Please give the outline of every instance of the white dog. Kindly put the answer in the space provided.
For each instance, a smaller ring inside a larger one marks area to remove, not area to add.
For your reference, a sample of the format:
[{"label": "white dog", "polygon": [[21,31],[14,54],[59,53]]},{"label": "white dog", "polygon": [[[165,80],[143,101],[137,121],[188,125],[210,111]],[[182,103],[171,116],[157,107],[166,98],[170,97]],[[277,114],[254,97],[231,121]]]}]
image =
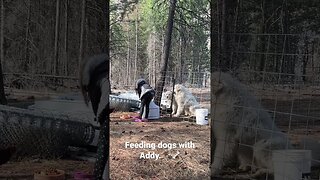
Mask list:
[{"label": "white dog", "polygon": [[[171,107],[171,102],[173,97],[172,95],[172,91],[166,91],[162,93],[161,102],[161,107],[166,108],[166,109]],[[174,99],[173,102],[174,103],[175,103]],[[173,103],[172,105],[174,105]]]},{"label": "white dog", "polygon": [[[292,146],[287,135],[277,128],[267,111],[262,108],[260,104],[252,94],[250,94],[246,87],[238,81],[234,79],[228,74],[219,72],[212,73],[213,85],[212,95],[215,99],[215,104],[213,114],[213,125],[214,137],[210,137],[216,140],[216,145],[214,155],[214,160],[211,166],[211,172],[213,176],[218,175],[223,167],[235,157],[239,160],[239,170],[248,170],[250,166],[253,171],[257,170],[251,177],[256,177],[268,173],[273,173],[272,154],[272,150],[283,149],[291,149]],[[312,150],[313,159],[318,158],[319,154],[319,144],[315,143],[315,141],[310,141],[304,148]]]},{"label": "white dog", "polygon": [[213,115],[213,120],[214,138],[216,141],[216,146],[214,154],[214,160],[211,169],[212,175],[217,175],[226,164],[231,161],[235,154],[238,159],[240,170],[247,170],[250,165],[260,168],[254,176],[260,175],[266,172],[266,170],[272,171],[273,169],[271,159],[271,150],[278,149],[285,149],[292,148],[287,136],[278,129],[272,120],[267,111],[264,110],[254,96],[250,94],[245,86],[238,81],[233,79],[229,74],[217,72],[212,74],[213,78],[213,90],[212,95],[215,99],[215,103]]},{"label": "white dog", "polygon": [[[176,86],[175,84],[174,90],[173,107],[172,106],[173,111],[172,114],[176,117],[178,117],[183,114],[189,116],[194,116],[195,114],[195,110],[199,108],[200,108],[200,106],[196,99],[189,90],[182,85],[181,84],[177,84]],[[171,94],[170,93],[166,94],[171,98]]]}]

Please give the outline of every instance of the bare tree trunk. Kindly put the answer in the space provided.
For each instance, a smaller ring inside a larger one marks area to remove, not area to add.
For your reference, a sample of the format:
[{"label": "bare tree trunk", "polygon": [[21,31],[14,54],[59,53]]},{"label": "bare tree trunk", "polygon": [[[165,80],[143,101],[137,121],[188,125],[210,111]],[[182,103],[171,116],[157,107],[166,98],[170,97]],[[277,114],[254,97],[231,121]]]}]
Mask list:
[{"label": "bare tree trunk", "polygon": [[[282,28],[283,34],[287,34],[290,33],[289,30],[288,25],[290,17],[289,18],[290,14],[288,11],[288,9],[287,0],[283,0],[282,11],[282,16],[281,18],[283,22],[282,23]],[[282,55],[282,57],[279,65],[278,60],[277,62],[277,66],[276,68],[279,73],[281,73],[285,71],[284,70],[285,56]],[[282,54],[285,54],[288,52],[289,45],[289,41],[287,39],[287,35],[285,35],[284,38],[283,45]],[[279,75],[279,79],[281,78],[280,74]]]},{"label": "bare tree trunk", "polygon": [[196,74],[197,81],[196,79],[197,83],[197,87],[200,88],[202,85],[202,78],[204,73],[202,73],[201,62],[201,57],[200,59],[201,55],[201,50],[199,50],[197,54],[198,55],[197,59],[198,57],[197,72],[197,76]]},{"label": "bare tree trunk", "polygon": [[220,0],[221,2],[221,22],[221,32],[220,38],[221,36],[220,43],[220,48],[221,52],[220,53],[222,56],[220,60],[222,62],[218,63],[220,64],[220,68],[224,71],[226,71],[228,67],[228,63],[226,55],[227,47],[227,24],[226,26],[227,22],[226,7],[226,0]]},{"label": "bare tree trunk", "polygon": [[43,31],[40,25],[42,24],[41,18],[42,16],[42,8],[41,10],[42,5],[42,3],[41,5],[42,0],[38,0],[37,5],[38,6],[37,9],[38,13],[37,11],[37,22],[39,25],[37,27],[37,43],[38,43],[37,45],[39,49],[37,56],[38,57],[36,62],[41,64],[41,69],[36,69],[36,72],[43,71],[41,70],[46,68],[45,63],[42,63],[43,56],[43,52],[42,37],[41,35]]},{"label": "bare tree trunk", "polygon": [[163,92],[163,88],[165,84],[165,79],[167,71],[167,66],[170,52],[171,40],[172,32],[173,28],[174,16],[176,4],[176,0],[171,0],[170,2],[169,17],[168,15],[167,29],[165,38],[164,55],[161,61],[161,64],[160,77],[156,85],[156,92],[155,103],[158,105],[160,105],[162,92]]},{"label": "bare tree trunk", "polygon": [[161,33],[162,34],[161,37],[161,53],[160,58],[157,65],[158,65],[157,69],[160,69],[162,61],[162,60],[164,57],[165,42],[165,39],[163,34]]},{"label": "bare tree trunk", "polygon": [[65,0],[65,20],[64,25],[65,23],[64,41],[64,72],[67,77],[68,75],[68,26],[69,28],[68,19],[68,12],[69,0]]},{"label": "bare tree trunk", "polygon": [[[179,75],[180,70],[179,72],[180,67],[179,63],[178,59],[179,61],[180,52],[180,48],[178,44],[176,46],[177,50],[176,51],[176,59],[177,61],[175,65],[174,66],[174,70],[173,77],[176,79],[178,79]],[[180,39],[179,37],[178,41]]]},{"label": "bare tree trunk", "polygon": [[126,85],[129,85],[129,82],[131,82],[130,79],[131,81],[130,70],[130,38],[129,29],[128,31],[128,35],[127,33],[128,39],[126,40],[128,40],[127,55],[126,70],[126,74],[127,72],[126,76],[127,78],[126,77],[127,82],[126,80]]},{"label": "bare tree trunk", "polygon": [[156,37],[157,37],[155,33],[154,34],[154,43],[153,41],[154,45],[153,58],[153,62],[152,60],[153,64],[153,83],[155,87],[156,84],[156,73],[157,75],[156,68]]},{"label": "bare tree trunk", "polygon": [[191,84],[194,84],[195,77],[196,67],[196,51],[198,50],[195,50],[196,46],[195,45],[195,40],[193,37],[192,39],[191,52],[191,56],[190,56],[192,59],[191,68],[191,72],[190,77],[189,79]]},{"label": "bare tree trunk", "polygon": [[[89,30],[89,19],[86,15],[85,20],[85,28],[84,33],[85,31],[84,37],[85,35],[84,39],[85,45],[83,45],[84,49],[87,50],[89,49],[89,39],[88,41],[89,37],[89,33],[87,32],[91,32]],[[84,52],[85,54],[85,51]],[[111,61],[110,62],[111,64]]]},{"label": "bare tree trunk", "polygon": [[84,52],[83,48],[84,44],[85,23],[86,11],[86,0],[82,0],[82,5],[81,16],[80,33],[80,43],[79,52],[78,67],[79,65],[78,69],[80,70],[80,68]]},{"label": "bare tree trunk", "polygon": [[150,85],[154,87],[155,85],[153,83],[153,77],[154,69],[153,65],[154,59],[155,41],[155,35],[152,30],[148,38],[147,54],[149,55],[147,55],[148,67],[148,73],[149,81]]},{"label": "bare tree trunk", "polygon": [[[236,33],[238,20],[239,16],[240,0],[237,0],[236,4],[235,13],[234,21],[233,26],[233,33],[234,33],[232,38],[232,42],[231,40],[233,46],[237,45],[236,44],[236,35],[235,35]],[[238,61],[240,61],[236,58],[233,58],[233,56],[234,52],[231,52],[230,59],[230,64],[231,70],[236,69],[238,69],[239,64]],[[238,52],[239,50],[239,46],[237,50]],[[240,40],[240,37],[239,38]]]},{"label": "bare tree trunk", "polygon": [[179,67],[178,74],[178,78],[175,79],[178,79],[178,83],[182,83],[183,69],[183,56],[182,49],[183,51],[182,42],[182,37],[180,37],[179,40]]},{"label": "bare tree trunk", "polygon": [[[295,62],[294,67],[294,71],[296,84],[300,84],[302,83],[304,78],[303,78],[305,70],[305,63],[304,63],[306,58],[304,54],[306,54],[308,53],[305,53],[306,49],[306,41],[304,36],[301,36],[297,44],[297,53],[298,55]],[[291,70],[291,67],[290,68]]]},{"label": "bare tree trunk", "polygon": [[236,6],[237,1],[235,0],[219,0],[218,3],[218,8],[217,10],[219,18],[218,23],[219,34],[218,41],[218,57],[219,55],[218,61],[219,69],[220,67],[222,71],[227,71],[230,69],[231,65],[230,57],[230,53],[229,51],[231,47],[230,46],[231,42],[230,35],[227,33],[230,33],[232,29],[229,28],[233,27],[229,25],[236,23],[233,21],[237,21],[233,18],[235,18]]},{"label": "bare tree trunk", "polygon": [[[266,31],[266,21],[265,12],[266,4],[265,0],[264,0],[262,1],[261,2],[261,11],[262,17],[259,26],[259,30],[258,34],[264,34]],[[266,44],[266,39],[264,35],[260,35],[259,39],[259,52],[265,52]],[[261,73],[264,69],[264,67],[266,63],[265,60],[265,55],[266,54],[262,53],[259,58],[259,65],[258,69]]]},{"label": "bare tree trunk", "polygon": [[0,52],[1,50],[0,54],[1,52],[0,57],[1,58],[0,65],[1,63],[4,67],[5,62],[4,57],[4,46],[3,48],[4,42],[4,24],[5,26],[4,21],[4,0],[1,0],[1,7],[0,12],[1,10],[0,14],[1,13],[0,19],[1,17],[1,22],[0,37]]},{"label": "bare tree trunk", "polygon": [[137,63],[138,59],[138,12],[136,13],[135,28],[135,50],[134,65],[134,80],[137,80],[137,74],[138,70],[137,67],[138,69],[137,65],[138,61]]},{"label": "bare tree trunk", "polygon": [[60,0],[56,0],[56,13],[55,30],[55,35],[54,52],[54,64],[53,68],[55,76],[56,75],[58,75],[58,66],[59,64],[58,59],[59,61],[58,53],[59,49],[58,46],[59,38],[60,16]]},{"label": "bare tree trunk", "polygon": [[109,26],[110,22],[109,24],[109,1],[107,1],[103,0],[102,2],[103,22],[103,39],[106,39],[102,42],[104,42],[103,50],[101,50],[109,56],[107,57],[110,57],[109,52],[109,44],[110,38],[109,40],[110,35]]},{"label": "bare tree trunk", "polygon": [[26,72],[28,72],[29,67],[30,63],[30,59],[29,44],[29,37],[30,21],[30,14],[31,14],[30,12],[31,4],[30,0],[28,0],[27,3],[28,4],[27,11],[27,20],[26,24],[25,39],[25,62],[24,67],[25,65],[24,70]]},{"label": "bare tree trunk", "polygon": [[[4,86],[3,77],[2,66],[0,62],[0,104],[4,104],[5,105],[7,104],[7,100],[5,96]],[[2,57],[3,46],[1,49],[1,57],[2,55],[1,59],[2,61],[3,55]]]},{"label": "bare tree trunk", "polygon": [[3,78],[2,65],[4,62],[4,46],[3,48],[4,40],[4,0],[1,0],[1,21],[0,38],[0,52],[1,50],[0,59],[1,57],[0,64],[0,104],[7,104],[7,100],[5,96],[4,85]]}]

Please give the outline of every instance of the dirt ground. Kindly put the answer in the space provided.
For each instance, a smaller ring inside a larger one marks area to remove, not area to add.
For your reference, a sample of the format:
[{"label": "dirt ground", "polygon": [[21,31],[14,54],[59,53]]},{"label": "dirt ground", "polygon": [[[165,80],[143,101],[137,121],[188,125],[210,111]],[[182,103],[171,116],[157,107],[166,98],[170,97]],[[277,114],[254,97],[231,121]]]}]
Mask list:
[{"label": "dirt ground", "polygon": [[[161,121],[157,120],[146,122],[132,122],[132,119],[123,120],[119,118],[123,113],[111,113],[110,136],[111,140],[110,145],[110,177],[117,180],[126,179],[191,179],[209,179],[209,161],[210,149],[209,126],[200,126],[192,122],[182,121],[184,119],[173,119],[169,117],[161,118]],[[26,159],[18,162],[10,162],[0,166],[0,179],[32,179],[33,173],[48,168],[56,168],[64,170],[66,172],[68,179],[72,179],[73,173],[77,171],[92,171],[94,163],[86,161],[66,160],[61,159],[57,160]],[[146,149],[138,149],[125,148],[125,142],[142,142],[149,143],[155,143],[155,146],[162,141],[164,143],[174,143],[178,144],[190,141],[194,143],[194,147],[186,148],[178,148],[170,149],[166,148]],[[160,159],[140,159],[140,153],[154,152],[160,155]]]},{"label": "dirt ground", "polygon": [[[138,123],[126,122],[121,122],[114,120],[111,124],[111,169],[111,179],[191,179],[209,179],[210,141],[210,130],[209,126],[201,126],[191,122],[187,122],[183,121],[179,122],[165,122],[170,120],[170,118],[162,118],[161,121],[155,121]],[[125,148],[125,142],[131,142],[133,143],[142,141],[149,143],[155,143],[156,146],[159,142],[168,143],[175,143],[177,144],[192,141],[196,147],[184,148],[179,148],[179,147],[171,149],[167,148],[145,149],[135,149]],[[160,155],[160,159],[140,159],[139,157],[142,152],[154,152]]]},{"label": "dirt ground", "polygon": [[60,169],[65,171],[68,179],[72,179],[72,174],[77,171],[81,171],[85,172],[90,171],[93,169],[93,163],[88,162],[86,161],[64,160],[61,159],[57,160],[47,160],[31,159],[27,159],[19,162],[9,162],[0,166],[0,179],[17,180],[23,179],[29,180],[33,179],[33,174],[38,171],[41,171],[47,168],[53,168]]}]

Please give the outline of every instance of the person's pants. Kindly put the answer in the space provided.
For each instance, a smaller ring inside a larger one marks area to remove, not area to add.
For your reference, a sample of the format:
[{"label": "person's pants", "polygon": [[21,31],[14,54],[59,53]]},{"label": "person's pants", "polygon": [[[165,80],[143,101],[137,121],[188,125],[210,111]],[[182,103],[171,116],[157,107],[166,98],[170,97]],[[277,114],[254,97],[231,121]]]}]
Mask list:
[{"label": "person's pants", "polygon": [[149,114],[149,107],[150,103],[152,100],[154,96],[152,92],[147,92],[146,95],[145,93],[141,99],[140,115],[141,118],[143,119],[143,118],[147,119]]}]

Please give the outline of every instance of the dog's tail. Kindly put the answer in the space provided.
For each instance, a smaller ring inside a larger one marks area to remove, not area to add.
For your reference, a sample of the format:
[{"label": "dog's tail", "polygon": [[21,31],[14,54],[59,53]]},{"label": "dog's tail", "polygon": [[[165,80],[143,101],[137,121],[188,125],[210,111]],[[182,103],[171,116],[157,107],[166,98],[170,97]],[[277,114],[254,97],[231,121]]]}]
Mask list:
[{"label": "dog's tail", "polygon": [[311,165],[314,166],[320,166],[320,140],[317,140],[309,138],[303,138],[299,145],[299,149],[311,150],[312,158]]},{"label": "dog's tail", "polygon": [[95,81],[99,78],[100,78],[101,74],[108,76],[109,76],[108,72],[109,72],[107,63],[110,63],[106,54],[100,54],[87,59],[83,62],[80,68],[79,75],[79,84],[85,103],[87,107],[90,100],[89,91],[89,89]]}]

